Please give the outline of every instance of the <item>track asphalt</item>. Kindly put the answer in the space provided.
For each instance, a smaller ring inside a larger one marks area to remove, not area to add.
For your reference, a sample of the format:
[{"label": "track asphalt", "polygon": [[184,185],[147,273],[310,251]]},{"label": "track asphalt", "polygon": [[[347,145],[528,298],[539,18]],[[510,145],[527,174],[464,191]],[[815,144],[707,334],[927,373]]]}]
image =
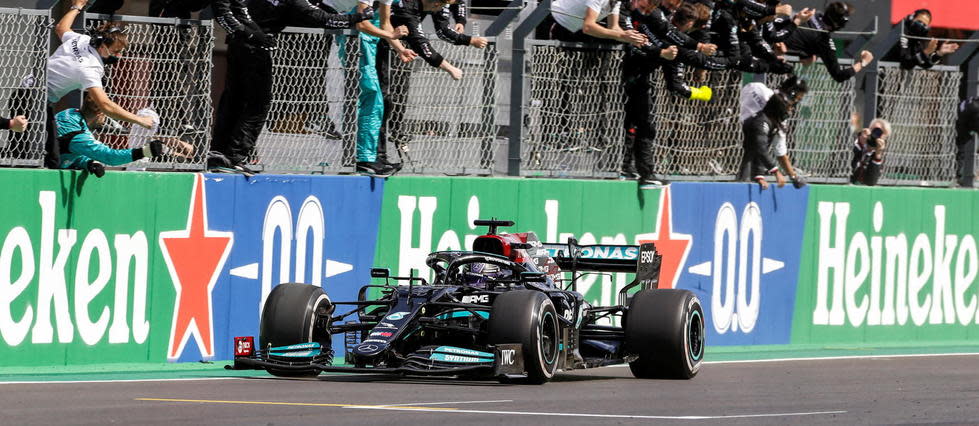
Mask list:
[{"label": "track asphalt", "polygon": [[552,382],[542,386],[503,384],[493,382],[415,379],[372,375],[322,375],[316,379],[277,379],[260,372],[234,372],[221,369],[222,364],[173,365],[165,372],[146,373],[95,371],[84,373],[0,374],[0,411],[6,424],[204,424],[281,425],[304,424],[385,425],[442,424],[577,425],[612,424],[719,424],[729,425],[950,423],[974,425],[979,417],[979,354],[858,357],[854,358],[716,362],[705,365],[699,375],[690,381],[634,380],[628,368],[616,367],[560,373]]}]

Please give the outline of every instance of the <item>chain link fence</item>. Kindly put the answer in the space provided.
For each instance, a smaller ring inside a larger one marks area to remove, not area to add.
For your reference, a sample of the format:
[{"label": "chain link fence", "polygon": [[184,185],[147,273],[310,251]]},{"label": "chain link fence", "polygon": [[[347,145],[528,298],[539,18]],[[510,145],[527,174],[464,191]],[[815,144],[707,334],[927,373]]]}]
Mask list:
[{"label": "chain link fence", "polygon": [[[621,78],[624,51],[619,47],[527,39],[527,60],[523,83],[527,101],[521,107],[523,134],[520,147],[522,176],[615,178],[623,159],[625,100]],[[501,56],[494,39],[486,49],[458,46],[433,38],[433,46],[465,73],[459,82],[419,60],[407,65],[391,57],[388,72],[389,119],[386,124],[389,158],[398,153],[405,165],[402,174],[495,174],[504,171],[498,109],[509,102],[498,90]],[[360,45],[356,32],[289,28],[279,36],[279,49],[273,53],[273,94],[268,121],[249,163],[266,172],[329,173],[351,172],[355,161]],[[160,127],[155,133],[126,125],[100,130],[96,137],[117,149],[137,146],[153,138],[184,140],[195,147],[193,153],[172,152],[161,161],[138,164],[137,168],[203,170],[212,124],[211,88],[213,29],[209,21],[117,16],[131,42],[120,64],[106,68],[105,87],[110,97],[129,112],[149,108],[160,114]],[[877,115],[893,123],[881,184],[942,185],[954,179],[954,132],[955,106],[962,75],[956,67],[937,66],[930,70],[902,71],[896,64],[879,63],[876,91],[866,96],[876,103]],[[739,96],[746,75],[736,71],[710,72],[702,83],[688,73],[690,84],[711,86],[714,98],[707,104],[670,95],[660,72],[651,76],[651,114],[656,172],[673,180],[727,180],[737,172],[742,150]],[[43,155],[46,65],[51,29],[49,10],[0,9],[0,116],[27,115],[32,124],[25,133],[0,132],[0,165],[39,166]],[[849,177],[857,95],[854,78],[838,84],[819,62],[809,65],[795,64],[795,72],[811,87],[789,124],[789,152],[797,169],[813,182],[845,183]],[[84,27],[92,29],[109,20],[109,16],[87,14]],[[768,75],[762,79],[775,88],[786,76]]]},{"label": "chain link fence", "polygon": [[20,115],[26,116],[30,124],[25,132],[17,133],[8,131],[0,132],[0,165],[41,166],[44,151],[47,92],[46,87],[46,63],[48,58],[51,22],[49,10],[31,10],[0,8],[0,116],[9,117]]},{"label": "chain link fence", "polygon": [[650,103],[652,107],[651,119],[655,133],[654,144],[654,170],[674,180],[730,179],[737,173],[742,149],[742,133],[739,121],[740,91],[742,84],[742,73],[737,71],[716,71],[708,74],[705,81],[697,81],[693,72],[687,72],[687,83],[693,86],[708,85],[713,91],[712,101],[706,103],[682,98],[669,92],[661,73],[652,74],[652,89]]},{"label": "chain link fence", "polygon": [[954,179],[956,166],[955,157],[956,121],[958,92],[962,76],[957,67],[936,66],[928,70],[901,70],[898,63],[881,62],[879,66],[878,91],[878,116],[892,122],[892,133],[887,142],[881,184],[945,185]]},{"label": "chain link fence", "polygon": [[90,30],[99,27],[110,19],[123,26],[129,45],[118,64],[105,68],[104,86],[109,97],[127,111],[153,110],[159,117],[160,122],[156,131],[147,131],[137,126],[109,126],[95,132],[97,139],[114,148],[135,148],[152,139],[160,139],[166,142],[177,140],[193,145],[193,152],[170,150],[157,161],[142,160],[130,167],[134,168],[199,170],[203,168],[210,141],[212,117],[211,87],[212,55],[214,44],[212,21],[181,20],[170,18],[155,18],[85,14],[85,27]]},{"label": "chain link fence", "polygon": [[521,143],[521,175],[532,176],[593,177],[615,177],[622,162],[624,136],[624,96],[621,79],[621,69],[624,52],[617,46],[602,46],[535,40],[527,40],[529,70],[526,74],[525,88],[529,94],[523,115],[525,122],[510,125],[523,125],[525,129]]},{"label": "chain link fence", "polygon": [[430,174],[438,173],[491,175],[495,166],[497,154],[504,143],[497,139],[498,127],[495,123],[498,100],[497,85],[499,56],[495,38],[488,37],[489,43],[484,49],[456,45],[434,38],[430,40],[432,47],[451,63],[463,71],[462,80],[454,81],[445,71],[430,66],[419,58],[409,64],[402,63],[392,51],[389,63],[389,104],[392,108],[386,125],[390,159],[394,154],[393,149],[397,149],[405,166],[403,173]]},{"label": "chain link fence", "polygon": [[[847,182],[850,174],[851,151],[854,139],[853,119],[856,91],[854,78],[841,82],[834,81],[821,60],[807,65],[796,62],[793,72],[808,83],[809,91],[797,107],[796,112],[788,122],[787,141],[788,153],[797,172],[807,177],[811,182],[836,183]],[[786,79],[788,75],[767,75],[767,84],[774,89]],[[852,65],[852,59],[840,59],[840,65]]]},{"label": "chain link fence", "polygon": [[273,72],[272,99],[266,127],[256,142],[256,154],[248,161],[263,171],[335,173],[343,171],[352,171],[357,130],[357,108],[360,73],[358,65],[361,53],[359,40],[355,32],[306,28],[287,28],[277,37],[278,47],[272,54]]}]

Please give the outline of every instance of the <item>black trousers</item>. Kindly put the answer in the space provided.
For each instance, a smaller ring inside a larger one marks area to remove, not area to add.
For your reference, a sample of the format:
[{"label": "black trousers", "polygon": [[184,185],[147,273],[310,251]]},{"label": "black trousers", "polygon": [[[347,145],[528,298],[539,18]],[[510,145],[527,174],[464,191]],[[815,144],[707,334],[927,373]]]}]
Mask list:
[{"label": "black trousers", "polygon": [[957,164],[956,171],[956,179],[960,186],[970,188],[974,186],[975,176],[975,161],[978,135],[968,132],[960,132],[957,137],[956,148],[956,160]]},{"label": "black trousers", "polygon": [[629,48],[623,60],[622,71],[622,78],[626,100],[625,105],[625,121],[624,125],[627,133],[625,150],[623,160],[623,170],[630,170],[634,164],[637,172],[644,178],[652,178],[654,173],[654,141],[656,134],[656,130],[652,123],[652,112],[650,78],[659,65],[658,61],[646,55],[640,54]]},{"label": "black trousers", "polygon": [[743,153],[739,168],[739,171],[736,177],[736,181],[747,182],[752,182],[755,176],[768,176],[768,170],[758,156],[756,151],[761,150],[769,151],[771,144],[771,138],[768,138],[761,146],[756,146],[757,141],[752,138],[746,138],[742,141],[743,145]]},{"label": "black trousers", "polygon": [[220,100],[216,116],[212,141],[212,149],[222,153],[234,164],[242,163],[253,153],[257,139],[266,122],[270,108],[272,84],[272,67],[270,51],[250,46],[242,42],[231,41],[228,47],[228,65],[225,87]]}]

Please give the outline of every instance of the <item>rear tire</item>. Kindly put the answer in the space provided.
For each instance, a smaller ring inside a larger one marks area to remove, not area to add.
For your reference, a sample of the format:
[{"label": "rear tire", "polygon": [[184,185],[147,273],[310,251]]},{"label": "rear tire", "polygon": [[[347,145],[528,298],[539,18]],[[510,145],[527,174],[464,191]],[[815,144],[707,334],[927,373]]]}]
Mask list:
[{"label": "rear tire", "polygon": [[630,304],[625,323],[626,344],[630,350],[638,355],[638,359],[630,363],[630,368],[636,378],[685,379],[693,378],[698,372],[703,361],[704,349],[704,312],[698,299],[691,291],[672,289],[647,289],[639,292],[634,295]]},{"label": "rear tire", "polygon": [[542,292],[531,290],[515,290],[498,295],[493,304],[488,326],[489,344],[518,343],[522,344],[524,367],[528,376],[526,382],[532,384],[543,384],[550,380],[555,374],[560,353],[559,349],[560,331],[556,310],[551,300]]},{"label": "rear tire", "polygon": [[[260,348],[266,350],[270,347],[274,347],[314,342],[318,342],[328,348],[331,344],[330,336],[327,331],[316,327],[316,316],[332,312],[333,305],[321,287],[305,284],[295,284],[291,283],[278,285],[273,288],[266,301],[260,321]],[[286,370],[270,368],[266,370],[274,376],[285,377],[316,377],[320,371],[315,369],[303,370]]]}]

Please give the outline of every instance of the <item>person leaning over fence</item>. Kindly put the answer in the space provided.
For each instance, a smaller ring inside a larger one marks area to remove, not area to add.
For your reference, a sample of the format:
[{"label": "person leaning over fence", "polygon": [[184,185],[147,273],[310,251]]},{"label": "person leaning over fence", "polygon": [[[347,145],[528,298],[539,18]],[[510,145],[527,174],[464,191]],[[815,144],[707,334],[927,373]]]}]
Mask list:
[{"label": "person leaning over fence", "polygon": [[244,15],[250,17],[254,25],[246,24],[246,29],[229,34],[227,79],[216,116],[212,148],[224,155],[234,168],[250,173],[245,163],[254,153],[255,144],[266,122],[271,103],[272,89],[272,61],[271,52],[276,46],[274,36],[288,26],[340,29],[349,28],[357,23],[373,17],[373,10],[369,8],[363,13],[345,14],[330,14],[312,5],[306,0],[282,0],[274,2],[262,1],[251,1],[242,16],[235,16],[240,21]]},{"label": "person leaning over fence", "polygon": [[979,141],[979,97],[971,97],[959,103],[956,125],[957,137],[956,141],[957,149],[956,153],[957,163],[957,180],[960,186],[972,188],[975,178],[975,171],[973,166],[975,162],[975,151]]},{"label": "person leaning over fence", "polygon": [[869,186],[876,185],[881,174],[881,170],[884,160],[884,155],[887,139],[891,133],[891,125],[887,120],[877,118],[873,120],[868,128],[862,130],[858,135],[852,150],[851,171],[850,183],[855,184],[861,184]]},{"label": "person leaning over fence", "polygon": [[[682,49],[683,55],[677,60],[664,63],[662,69],[668,91],[682,98],[707,102],[711,99],[712,92],[708,86],[693,87],[686,84],[686,66],[687,58],[691,51]],[[673,25],[681,32],[687,34],[694,40],[701,44],[709,44],[709,34],[704,30],[709,22],[711,12],[709,8],[703,4],[683,3],[673,14],[671,20]],[[718,63],[725,69],[730,66],[726,58],[716,58],[721,61],[710,60],[711,63]],[[699,37],[693,35],[699,33]]]},{"label": "person leaning over fence", "polygon": [[[360,44],[359,65],[359,84],[355,170],[359,173],[379,177],[389,176],[398,170],[395,167],[384,162],[377,161],[378,138],[383,118],[383,99],[376,66],[376,61],[379,41],[383,39],[393,48],[404,61],[412,61],[415,53],[407,49],[397,40],[407,35],[409,31],[405,26],[393,27],[390,20],[392,5],[391,0],[384,0],[376,4],[377,12],[373,19],[359,22],[354,27],[362,33],[357,37]],[[371,0],[323,0],[321,4],[339,12],[362,13],[371,6]]]},{"label": "person leaning over fence", "polygon": [[884,61],[900,62],[902,69],[909,70],[917,67],[928,69],[941,61],[942,57],[955,52],[960,46],[955,43],[944,43],[940,45],[936,39],[926,39],[932,19],[931,12],[927,9],[920,9],[905,17],[899,25],[903,25],[903,32],[899,43],[884,57]]},{"label": "person leaning over fence", "polygon": [[62,154],[59,168],[68,169],[86,170],[98,177],[102,177],[105,172],[105,165],[116,166],[125,164],[145,158],[156,158],[162,156],[164,143],[159,140],[154,140],[142,147],[131,149],[113,149],[95,139],[92,130],[98,130],[106,123],[106,117],[92,97],[90,92],[86,92],[81,110],[73,108],[61,111],[56,115],[57,127],[57,139]]},{"label": "person leaning over fence", "polygon": [[[713,56],[717,49],[716,45],[696,40],[674,25],[671,19],[674,13],[673,7],[679,3],[675,0],[643,0],[642,4],[638,4],[633,8],[630,16],[637,31],[651,41],[655,40],[661,43],[660,48],[672,45],[678,47],[677,61],[699,69],[714,70],[721,70],[728,69],[737,62],[731,58]],[[689,98],[707,101],[711,96],[710,88],[702,87],[700,88],[691,88]],[[646,4],[653,7],[645,7]]]},{"label": "person leaning over fence", "polygon": [[778,161],[792,180],[795,187],[800,188],[806,185],[805,179],[796,173],[787,154],[786,135],[786,123],[790,115],[794,112],[795,106],[809,90],[806,82],[794,76],[789,76],[774,92],[762,83],[751,83],[743,87],[741,93],[741,110],[740,117],[744,137],[743,142],[743,155],[738,176],[739,181],[757,181],[763,190],[768,188],[766,176],[774,173],[778,187],[784,186],[785,179],[770,152],[774,143],[774,152]]},{"label": "person leaning over fence", "polygon": [[72,6],[58,22],[55,28],[55,33],[62,43],[48,59],[47,70],[48,112],[46,151],[44,163],[47,168],[60,168],[59,149],[55,136],[56,132],[53,105],[72,90],[85,90],[95,105],[108,117],[150,128],[154,125],[151,118],[130,113],[109,99],[103,87],[104,66],[111,66],[119,61],[121,52],[128,47],[128,39],[122,28],[114,23],[108,22],[94,30],[91,36],[72,32],[71,25],[86,4],[86,0],[72,0]]},{"label": "person leaning over fence", "polygon": [[[551,6],[551,16],[554,22],[550,29],[550,39],[571,42],[598,43],[603,39],[617,41],[638,46],[646,43],[647,39],[635,30],[621,28],[619,19],[621,3],[619,0],[555,0]],[[607,19],[607,26],[603,27],[598,21]]]},{"label": "person leaning over fence", "polygon": [[392,7],[392,24],[396,26],[406,26],[410,32],[405,39],[409,47],[429,65],[447,72],[454,80],[461,80],[463,71],[453,65],[434,49],[421,28],[421,23],[426,15],[431,15],[436,32],[439,38],[455,45],[466,45],[481,49],[487,47],[488,39],[458,33],[449,27],[448,17],[443,12],[444,7],[453,2],[444,0],[401,0]]},{"label": "person leaning over fence", "polygon": [[[738,36],[740,45],[739,49],[741,56],[737,68],[745,72],[785,74],[791,73],[793,69],[792,65],[788,64],[782,56],[786,51],[784,41],[793,32],[789,31],[779,31],[769,32],[770,38],[766,38],[762,28],[782,16],[789,16],[792,12],[792,8],[789,4],[768,5],[760,8],[757,2],[746,0],[739,0],[734,7],[735,15],[738,20]],[[801,14],[792,22],[802,22],[802,17],[811,16],[809,11]]]},{"label": "person leaning over fence", "polygon": [[785,43],[791,53],[797,53],[805,61],[812,61],[816,55],[821,59],[832,78],[838,82],[847,81],[873,61],[873,54],[866,50],[860,51],[860,59],[851,66],[841,66],[838,61],[835,43],[831,36],[832,32],[843,30],[854,10],[851,4],[843,2],[834,2],[829,4],[823,13],[818,13],[811,19],[791,34]]}]

